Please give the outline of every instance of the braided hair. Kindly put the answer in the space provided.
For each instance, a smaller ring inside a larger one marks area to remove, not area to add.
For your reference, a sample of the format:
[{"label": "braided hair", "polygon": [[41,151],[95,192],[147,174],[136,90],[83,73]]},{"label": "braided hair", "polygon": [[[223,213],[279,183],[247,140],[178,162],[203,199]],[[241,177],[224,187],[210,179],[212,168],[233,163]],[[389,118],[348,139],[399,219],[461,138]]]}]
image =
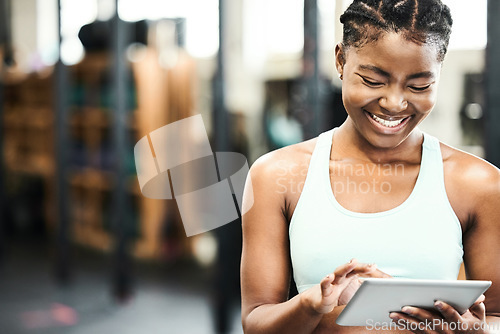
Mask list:
[{"label": "braided hair", "polygon": [[447,50],[453,21],[448,7],[439,0],[354,0],[340,18],[341,23],[343,23],[343,39],[342,44],[345,50],[351,46],[360,47],[369,42],[376,41],[384,33],[391,32],[402,33],[405,38],[418,44],[431,43],[438,47],[438,60],[443,61]]}]

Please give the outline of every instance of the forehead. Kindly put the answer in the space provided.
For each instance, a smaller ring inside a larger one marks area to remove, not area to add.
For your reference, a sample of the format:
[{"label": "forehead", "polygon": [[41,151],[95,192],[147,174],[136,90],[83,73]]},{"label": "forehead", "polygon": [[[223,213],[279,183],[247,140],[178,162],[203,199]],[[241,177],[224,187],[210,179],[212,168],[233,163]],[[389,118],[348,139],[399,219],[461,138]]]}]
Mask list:
[{"label": "forehead", "polygon": [[392,74],[396,74],[400,73],[406,75],[425,71],[438,73],[442,64],[438,59],[438,47],[433,43],[428,43],[422,44],[407,40],[402,34],[394,33],[384,33],[378,40],[369,42],[359,47],[349,47],[346,51],[346,66],[356,66],[367,65],[379,67]]}]

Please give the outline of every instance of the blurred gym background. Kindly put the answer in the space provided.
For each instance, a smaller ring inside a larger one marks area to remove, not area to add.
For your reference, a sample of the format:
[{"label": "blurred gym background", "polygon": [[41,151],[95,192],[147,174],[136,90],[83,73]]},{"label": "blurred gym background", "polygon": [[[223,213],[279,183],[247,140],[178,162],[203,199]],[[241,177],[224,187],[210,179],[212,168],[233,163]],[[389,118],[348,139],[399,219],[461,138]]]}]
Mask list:
[{"label": "blurred gym background", "polygon": [[[337,19],[351,1],[325,0],[0,0],[0,187],[0,333],[241,333],[240,315],[239,260],[242,245],[239,219],[214,231],[186,238],[175,201],[147,199],[141,195],[134,166],[133,145],[141,138],[158,127],[201,113],[214,151],[242,152],[250,163],[267,151],[307,139],[342,123],[345,118],[333,57],[334,45],[341,40],[341,27]],[[444,0],[451,8],[455,22],[450,48],[442,72],[438,103],[422,128],[445,142],[500,165],[500,20],[500,0]]]}]

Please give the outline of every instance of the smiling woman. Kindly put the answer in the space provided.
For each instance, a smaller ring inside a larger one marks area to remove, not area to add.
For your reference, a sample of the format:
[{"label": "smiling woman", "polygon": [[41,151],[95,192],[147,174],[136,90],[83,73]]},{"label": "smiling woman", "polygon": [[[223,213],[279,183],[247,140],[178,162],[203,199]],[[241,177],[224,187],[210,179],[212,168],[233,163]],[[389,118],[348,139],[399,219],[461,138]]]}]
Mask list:
[{"label": "smiling woman", "polygon": [[[434,108],[442,63],[446,55],[452,22],[449,8],[439,0],[354,0],[341,17],[344,26],[342,42],[335,47],[335,64],[342,82],[342,98],[348,117],[342,125],[311,140],[274,151],[263,156],[252,166],[247,187],[253,190],[253,205],[243,217],[242,290],[242,319],[245,333],[283,332],[304,333],[320,332],[359,333],[371,332],[366,327],[338,327],[334,321],[359,286],[358,276],[392,278],[456,279],[463,260],[468,279],[490,280],[494,285],[467,312],[460,314],[450,305],[437,301],[435,310],[404,308],[404,312],[392,314],[393,318],[406,322],[410,333],[462,333],[451,328],[484,328],[467,333],[487,333],[484,324],[498,322],[500,314],[500,266],[497,257],[500,251],[500,171],[485,161],[444,144],[418,127]],[[448,325],[430,330],[411,330],[428,321]],[[288,292],[292,273],[299,294],[289,299]],[[371,173],[382,168],[389,173]]]},{"label": "smiling woman", "polygon": [[349,115],[348,121],[367,142],[375,146],[387,148],[391,147],[405,150],[405,145],[399,147],[417,125],[425,119],[435,105],[437,88],[441,67],[436,46],[432,44],[420,45],[406,39],[403,35],[396,33],[389,33],[375,41],[367,44],[360,48],[353,49],[339,44],[336,49],[336,67],[343,79],[343,99],[345,107]]}]

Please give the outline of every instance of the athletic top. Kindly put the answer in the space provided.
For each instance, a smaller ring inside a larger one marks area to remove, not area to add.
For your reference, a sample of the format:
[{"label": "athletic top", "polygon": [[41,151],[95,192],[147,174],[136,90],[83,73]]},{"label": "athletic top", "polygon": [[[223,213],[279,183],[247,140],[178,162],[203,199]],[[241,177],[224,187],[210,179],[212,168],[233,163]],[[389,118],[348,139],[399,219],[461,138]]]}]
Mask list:
[{"label": "athletic top", "polygon": [[[363,263],[375,263],[379,269],[394,277],[422,279],[457,279],[463,253],[461,225],[449,202],[445,189],[443,171],[443,164],[439,142],[436,138],[424,133],[421,164],[416,183],[409,197],[400,205],[387,211],[372,213],[361,213],[348,210],[340,205],[336,200],[331,187],[329,171],[330,154],[334,129],[319,135],[310,163],[304,186],[289,226],[290,250],[294,278],[299,293],[318,283],[336,268],[354,258]],[[370,184],[347,182],[348,190],[369,191]],[[404,166],[398,170],[397,166],[387,165],[390,173],[404,173]],[[384,167],[371,171],[361,164],[362,172],[384,173]],[[380,185],[380,191],[390,191],[390,183]],[[355,165],[351,173],[357,173]]]}]

